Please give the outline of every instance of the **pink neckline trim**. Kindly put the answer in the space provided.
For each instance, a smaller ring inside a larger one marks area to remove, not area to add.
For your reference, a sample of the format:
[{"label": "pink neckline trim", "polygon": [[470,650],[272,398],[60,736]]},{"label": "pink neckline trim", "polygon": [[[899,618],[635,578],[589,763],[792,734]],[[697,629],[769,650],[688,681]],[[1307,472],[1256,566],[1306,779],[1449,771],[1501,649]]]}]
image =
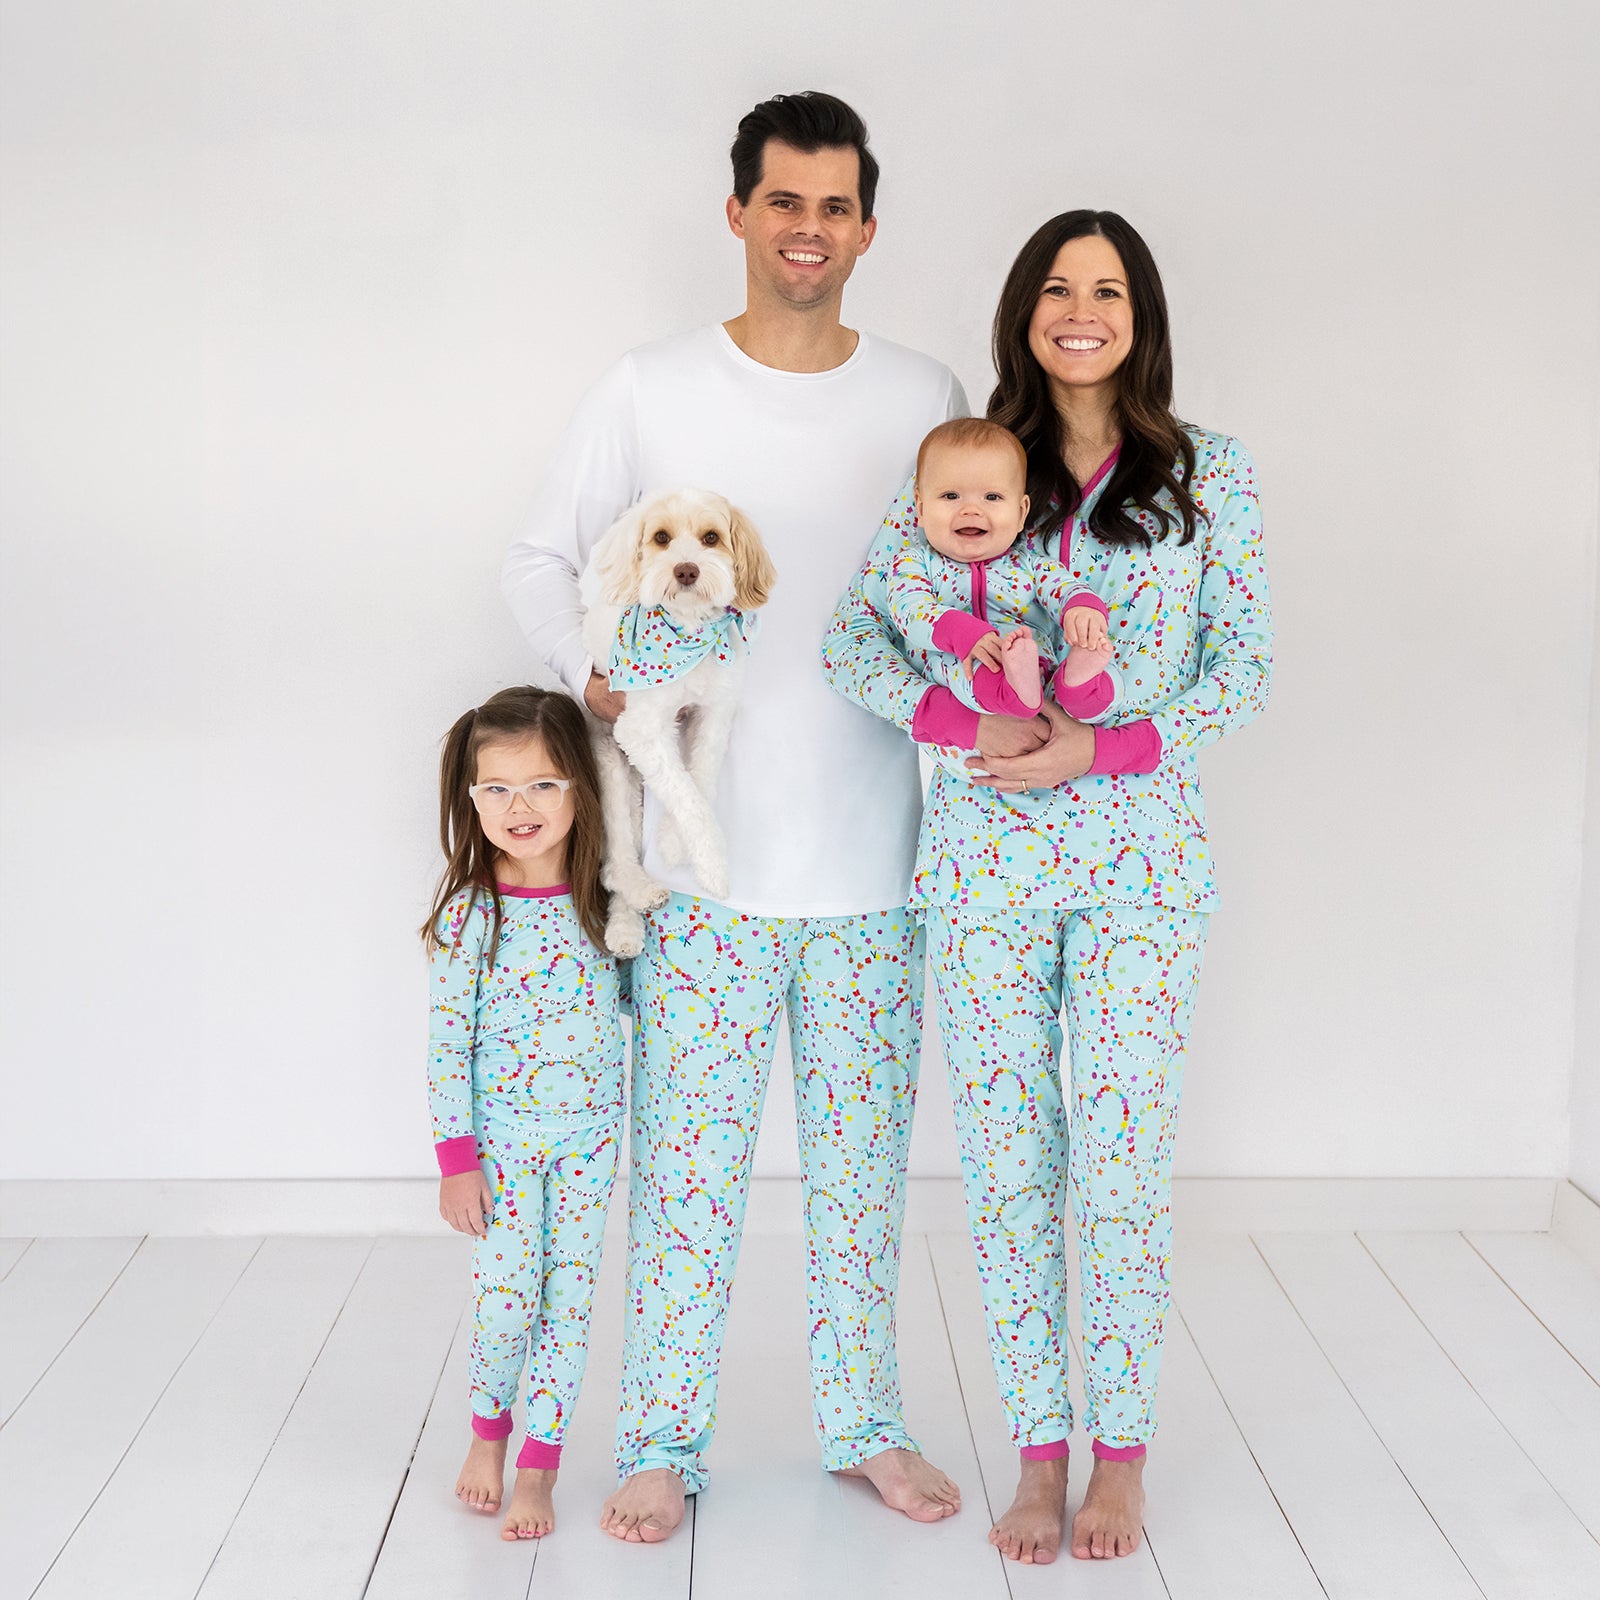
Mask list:
[{"label": "pink neckline trim", "polygon": [[496,885],[502,896],[533,899],[553,897],[570,894],[570,884],[564,884],[543,888],[527,888],[500,883]]},{"label": "pink neckline trim", "polygon": [[1071,536],[1073,529],[1083,522],[1083,506],[1092,492],[1097,489],[1113,468],[1120,454],[1120,441],[1097,468],[1081,491],[1079,505],[1076,511],[1064,521],[1060,539],[1059,560],[1063,566],[1070,566],[1071,550]]},{"label": "pink neckline trim", "polygon": [[1080,513],[1082,504],[1093,490],[1097,488],[1113,467],[1120,454],[1120,442],[1112,450],[1092,475],[1088,483],[1084,485],[1080,497]]}]

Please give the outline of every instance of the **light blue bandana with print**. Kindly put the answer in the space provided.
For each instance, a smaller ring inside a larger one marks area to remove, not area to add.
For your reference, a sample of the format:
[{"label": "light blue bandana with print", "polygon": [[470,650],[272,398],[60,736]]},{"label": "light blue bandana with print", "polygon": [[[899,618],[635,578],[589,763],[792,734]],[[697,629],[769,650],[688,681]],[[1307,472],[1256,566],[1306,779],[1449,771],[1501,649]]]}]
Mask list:
[{"label": "light blue bandana with print", "polygon": [[735,637],[748,644],[753,637],[757,619],[730,608],[711,616],[695,630],[683,630],[663,608],[635,605],[621,614],[609,654],[609,681],[612,691],[626,691],[660,686],[680,678],[709,657],[724,662],[729,660]]}]

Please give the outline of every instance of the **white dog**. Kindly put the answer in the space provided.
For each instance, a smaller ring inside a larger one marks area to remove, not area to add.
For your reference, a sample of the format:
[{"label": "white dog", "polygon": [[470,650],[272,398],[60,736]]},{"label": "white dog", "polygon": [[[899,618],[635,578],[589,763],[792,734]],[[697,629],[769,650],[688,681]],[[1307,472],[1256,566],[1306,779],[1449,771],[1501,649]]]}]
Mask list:
[{"label": "white dog", "polygon": [[634,955],[643,947],[643,913],[665,902],[667,891],[642,868],[642,776],[664,807],[656,845],[669,867],[687,857],[705,894],[720,901],[729,891],[724,842],[712,805],[742,680],[752,614],[766,603],[776,575],[750,520],[718,494],[687,489],[650,496],[618,519],[597,544],[583,575],[583,638],[598,671],[609,674],[613,690],[627,693],[626,708],[613,727],[589,716],[599,770],[607,838],[602,880],[613,896],[605,936],[613,954]]}]

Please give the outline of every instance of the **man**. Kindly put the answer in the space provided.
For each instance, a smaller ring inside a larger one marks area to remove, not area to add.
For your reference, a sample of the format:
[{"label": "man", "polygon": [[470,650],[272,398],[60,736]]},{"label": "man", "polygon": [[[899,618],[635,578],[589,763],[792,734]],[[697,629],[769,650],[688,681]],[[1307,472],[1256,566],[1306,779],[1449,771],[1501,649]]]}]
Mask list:
[{"label": "man", "polygon": [[577,576],[608,524],[646,492],[687,485],[720,492],[750,515],[770,550],[779,580],[761,619],[715,804],[728,843],[728,904],[700,899],[688,870],[667,870],[653,851],[654,806],[646,808],[646,870],[674,893],[651,918],[636,965],[627,1323],[617,1457],[621,1485],[605,1506],[601,1525],[620,1539],[657,1542],[681,1522],[685,1495],[705,1486],[722,1338],[760,1113],[780,1012],[789,1010],[808,1243],[812,1397],[825,1468],[868,1477],[888,1506],[931,1522],[959,1509],[956,1485],[921,1458],[903,1425],[892,1329],[907,1156],[920,1047],[923,939],[905,908],[921,804],[916,749],[893,728],[832,693],[817,664],[822,633],[930,427],[968,409],[957,379],[932,359],[847,328],[839,320],[844,286],[874,237],[877,170],[860,117],[841,100],[815,92],[764,101],[739,123],[727,220],[746,250],[747,307],[730,321],[629,352],[586,395],[550,466],[526,531],[507,556],[503,589],[532,646],[601,720],[614,721],[626,702],[582,647]]}]

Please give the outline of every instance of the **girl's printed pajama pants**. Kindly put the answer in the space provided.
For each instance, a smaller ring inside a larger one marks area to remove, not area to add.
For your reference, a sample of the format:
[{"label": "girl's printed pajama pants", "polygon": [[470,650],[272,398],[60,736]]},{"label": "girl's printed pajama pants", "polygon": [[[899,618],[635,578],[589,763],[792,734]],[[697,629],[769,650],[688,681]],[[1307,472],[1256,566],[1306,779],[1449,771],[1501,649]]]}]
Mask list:
[{"label": "girl's printed pajama pants", "polygon": [[483,1438],[505,1438],[512,1429],[511,1410],[526,1366],[525,1441],[517,1460],[518,1467],[556,1467],[564,1429],[581,1385],[586,1361],[594,1282],[600,1263],[608,1201],[620,1158],[621,1116],[599,1122],[530,1117],[479,1103],[479,1153],[493,1196],[492,1220],[485,1237],[474,1244],[475,1324],[470,1363],[473,1430]]}]

